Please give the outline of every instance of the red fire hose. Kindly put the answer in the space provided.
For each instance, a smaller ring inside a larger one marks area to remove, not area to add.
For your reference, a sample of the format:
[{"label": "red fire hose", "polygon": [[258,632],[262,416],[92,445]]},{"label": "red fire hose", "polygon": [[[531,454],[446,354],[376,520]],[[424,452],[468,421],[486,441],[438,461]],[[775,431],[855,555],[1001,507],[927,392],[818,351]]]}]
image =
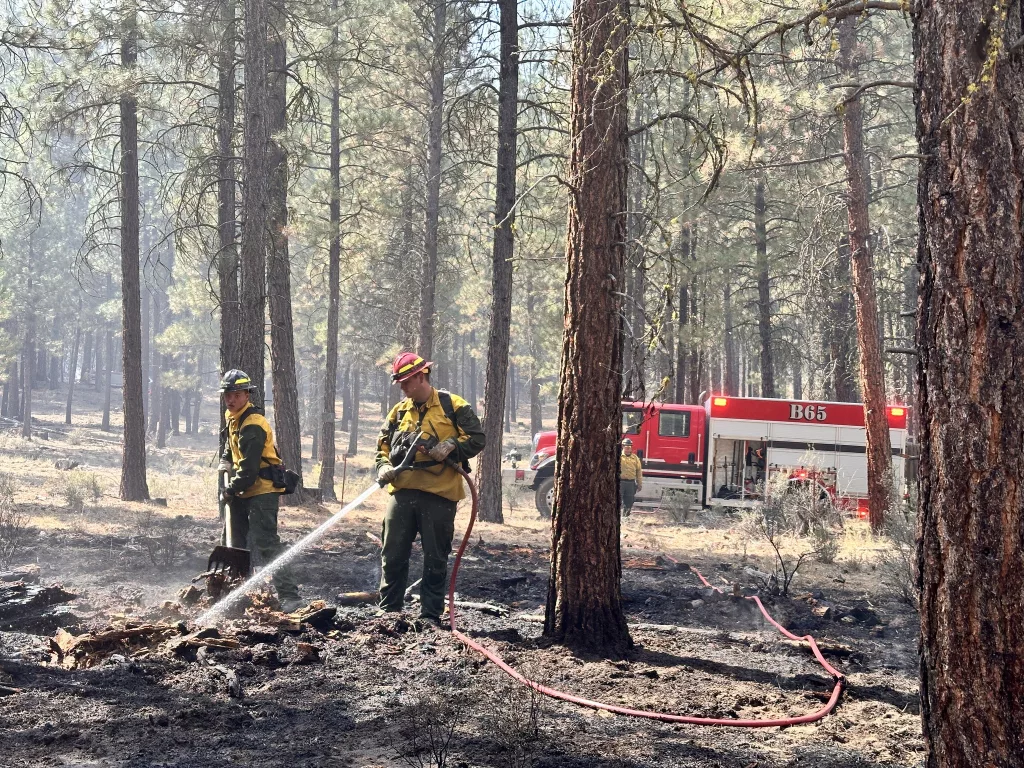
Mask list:
[{"label": "red fire hose", "polygon": [[[833,678],[835,682],[829,701],[820,709],[802,716],[786,718],[752,720],[712,718],[676,715],[628,708],[587,699],[545,686],[527,678],[505,662],[499,655],[457,630],[455,601],[454,597],[459,566],[475,522],[478,509],[478,496],[476,487],[466,472],[459,467],[459,471],[469,484],[472,500],[470,520],[454,561],[449,585],[448,606],[452,634],[462,643],[483,655],[515,680],[544,695],[590,708],[624,715],[674,723],[755,728],[787,726],[814,722],[823,718],[835,708],[845,683],[845,677],[825,660],[813,637],[809,635],[799,637],[789,632],[770,616],[757,596],[752,596],[745,598],[754,601],[766,619],[784,635],[793,640],[807,642],[819,663]],[[704,585],[718,591],[696,569],[690,567]]]}]

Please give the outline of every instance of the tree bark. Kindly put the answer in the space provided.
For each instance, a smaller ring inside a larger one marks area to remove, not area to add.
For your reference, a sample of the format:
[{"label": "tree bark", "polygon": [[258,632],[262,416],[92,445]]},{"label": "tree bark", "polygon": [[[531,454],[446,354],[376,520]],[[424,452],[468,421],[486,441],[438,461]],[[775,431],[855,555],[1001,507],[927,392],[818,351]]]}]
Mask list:
[{"label": "tree bark", "polygon": [[572,13],[572,78],[570,102],[570,148],[565,313],[559,406],[558,460],[555,477],[555,508],[552,515],[552,551],[544,635],[571,647],[618,656],[633,646],[622,610],[618,470],[621,429],[621,370],[623,339],[621,294],[624,263],[627,157],[627,48],[629,5],[623,0],[577,0]]},{"label": "tree bark", "polygon": [[242,221],[239,266],[239,344],[236,365],[247,373],[261,390],[253,393],[258,404],[262,402],[265,374],[264,360],[266,309],[267,254],[272,246],[270,186],[271,140],[268,95],[268,35],[267,0],[244,0],[244,67],[245,97],[244,101]]},{"label": "tree bark", "polygon": [[761,388],[761,396],[767,398],[776,398],[774,359],[772,345],[770,279],[769,262],[767,252],[766,205],[765,196],[765,179],[759,176],[755,185],[754,215],[756,254],[756,268],[758,295],[758,326],[760,346]]},{"label": "tree bark", "polygon": [[278,138],[287,130],[286,17],[271,3],[271,34],[268,53],[268,63],[271,71],[268,81],[268,106],[270,114],[270,224],[272,236],[268,270],[269,306],[271,325],[271,358],[274,394],[274,430],[277,447],[284,464],[300,475],[298,489],[294,495],[282,498],[282,503],[299,503],[303,496],[301,438],[290,283],[290,261],[287,229],[288,221],[287,198],[288,171],[285,147]]},{"label": "tree bark", "polygon": [[427,163],[427,191],[424,253],[422,266],[419,327],[417,343],[417,354],[429,360],[434,353],[434,330],[435,300],[438,260],[438,238],[442,153],[442,141],[447,15],[447,0],[432,0],[434,7],[432,35],[433,51],[430,64]]},{"label": "tree bark", "polygon": [[1004,48],[1023,34],[1019,4],[1007,18],[1004,6],[973,0],[950,4],[924,0],[915,5],[914,46],[916,61],[918,137],[920,142],[918,267],[921,275],[917,330],[921,437],[918,572],[921,606],[921,694],[927,768],[1022,767],[1024,763],[1024,554],[1024,384],[1020,370],[1024,352],[1024,172],[1020,161],[1024,138],[1024,61]]},{"label": "tree bark", "polygon": [[[848,212],[851,261],[860,356],[860,382],[864,400],[869,508],[870,524],[875,533],[881,532],[889,499],[889,483],[891,479],[891,444],[886,405],[884,375],[878,328],[878,311],[870,239],[867,176],[863,139],[863,114],[856,87],[849,89],[843,110],[844,157],[848,179]],[[855,17],[847,17],[839,22],[840,68],[849,76],[856,75],[855,50],[856,44]]]},{"label": "tree bark", "polygon": [[501,463],[503,434],[502,429],[502,412],[505,408],[507,394],[513,278],[517,152],[518,62],[518,0],[498,0],[500,15],[500,57],[498,107],[498,142],[496,162],[495,223],[493,235],[491,292],[492,296],[484,393],[486,446],[477,463],[480,480],[479,516],[482,521],[503,523]]},{"label": "tree bark", "polygon": [[[325,501],[335,501],[334,478],[336,456],[335,427],[338,357],[338,339],[340,292],[340,266],[341,244],[340,205],[341,186],[340,179],[340,89],[336,67],[332,72],[330,140],[330,189],[329,218],[330,234],[328,280],[328,301],[326,358],[324,375],[322,415],[320,426],[321,438],[321,468],[319,480],[319,488]],[[337,48],[339,36],[338,26],[332,27],[332,47]],[[338,1],[334,0],[331,8],[337,13]]]}]

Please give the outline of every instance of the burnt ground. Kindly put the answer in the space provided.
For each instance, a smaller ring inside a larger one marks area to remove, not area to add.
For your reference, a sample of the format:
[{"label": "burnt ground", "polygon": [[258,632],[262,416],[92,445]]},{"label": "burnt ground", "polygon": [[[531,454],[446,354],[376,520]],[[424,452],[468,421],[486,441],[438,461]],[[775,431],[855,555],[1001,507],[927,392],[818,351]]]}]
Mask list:
[{"label": "burnt ground", "polygon": [[[758,730],[671,725],[599,713],[532,695],[442,631],[417,622],[414,604],[408,616],[380,616],[371,606],[341,606],[328,624],[281,629],[268,612],[223,623],[220,634],[238,640],[237,647],[174,653],[166,643],[123,647],[95,655],[92,668],[68,670],[52,662],[49,643],[58,623],[74,633],[163,620],[189,631],[200,608],[165,604],[203,568],[216,533],[216,512],[202,501],[209,444],[196,437],[153,457],[154,481],[168,496],[167,508],[116,502],[116,454],[87,440],[53,440],[43,451],[3,435],[0,456],[21,478],[17,500],[30,516],[30,535],[13,564],[39,563],[41,583],[58,582],[77,596],[58,617],[0,634],[0,752],[3,766],[374,766],[421,765],[400,757],[411,749],[410,730],[454,721],[447,766],[719,766],[733,768],[876,766],[918,766],[922,759],[916,674],[916,614],[882,588],[872,559],[878,544],[853,527],[835,564],[811,564],[795,580],[791,597],[765,601],[773,616],[797,634],[811,633],[829,649],[828,659],[848,676],[849,684],[836,711],[816,724]],[[694,565],[724,590],[755,587],[744,567],[768,568],[768,558],[736,535],[733,520],[705,514],[683,525],[660,513],[634,515],[623,527],[624,599],[636,647],[624,660],[580,656],[543,641],[537,620],[547,589],[547,527],[523,501],[504,526],[481,525],[474,532],[457,588],[461,599],[504,605],[511,615],[498,617],[467,608],[460,612],[461,629],[500,651],[506,660],[540,682],[598,700],[678,714],[745,719],[796,716],[821,707],[833,684],[807,651],[786,643],[748,600],[710,595],[682,563]],[[303,557],[297,567],[304,597],[336,603],[338,594],[373,589],[379,574],[379,546],[366,534],[379,532],[380,494]],[[108,484],[103,499],[76,511],[62,502],[55,455],[74,457]],[[281,510],[283,535],[292,541],[338,507]],[[175,537],[171,551],[150,553],[154,515]],[[359,462],[349,468],[365,486]]]}]

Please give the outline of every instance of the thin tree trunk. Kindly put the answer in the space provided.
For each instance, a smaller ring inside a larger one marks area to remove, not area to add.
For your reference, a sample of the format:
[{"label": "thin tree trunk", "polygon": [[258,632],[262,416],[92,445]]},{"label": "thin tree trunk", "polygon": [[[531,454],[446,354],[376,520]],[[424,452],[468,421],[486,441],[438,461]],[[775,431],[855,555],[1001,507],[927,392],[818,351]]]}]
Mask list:
[{"label": "thin tree trunk", "polygon": [[853,298],[850,274],[851,267],[848,235],[844,235],[837,247],[830,304],[831,317],[824,323],[826,350],[828,354],[830,375],[827,376],[828,399],[840,402],[857,402],[860,398],[852,369],[854,354],[852,337],[855,329]]},{"label": "thin tree trunk", "polygon": [[151,380],[151,398],[149,416],[148,431],[153,434],[157,433],[159,426],[162,409],[162,400],[164,396],[163,381],[163,358],[158,348],[156,341],[157,336],[164,330],[164,312],[161,300],[162,293],[158,285],[154,290],[148,291],[152,304],[152,340],[150,345],[151,359],[147,365]]},{"label": "thin tree trunk", "polygon": [[725,370],[723,392],[727,395],[737,395],[740,391],[741,382],[746,382],[739,369],[740,365],[737,347],[740,346],[740,354],[742,354],[742,345],[738,344],[737,335],[734,330],[732,303],[732,287],[729,282],[728,270],[726,270],[723,297],[724,341],[724,364]]},{"label": "thin tree trunk", "polygon": [[[703,339],[697,339],[691,342],[691,348],[689,364],[690,392],[690,403],[699,405],[700,395],[705,386],[707,373]],[[703,313],[702,308],[705,301],[703,280],[698,277],[695,270],[690,285],[690,295],[689,326],[694,327],[703,327]],[[696,233],[691,230],[690,237],[690,261],[696,271],[698,238]]]},{"label": "thin tree trunk", "polygon": [[425,241],[421,280],[419,331],[417,342],[417,353],[428,360],[432,357],[434,350],[434,330],[435,298],[438,262],[438,238],[442,153],[442,139],[447,16],[447,0],[432,0],[434,4],[432,36],[433,50],[430,65],[427,164],[427,185]]},{"label": "thin tree trunk", "polygon": [[756,252],[756,269],[758,293],[758,325],[760,349],[761,397],[776,398],[774,360],[772,344],[770,282],[769,262],[767,252],[766,204],[765,199],[765,179],[759,176],[755,185],[754,216]]},{"label": "thin tree trunk", "polygon": [[477,464],[480,475],[480,520],[503,524],[501,462],[503,437],[501,419],[507,396],[513,277],[517,151],[518,63],[518,0],[499,0],[500,22],[500,57],[498,107],[498,142],[496,162],[495,223],[493,234],[491,291],[492,295],[484,394],[485,407],[484,424],[487,442]]},{"label": "thin tree trunk", "polygon": [[[860,380],[865,412],[867,470],[870,524],[875,533],[881,532],[889,496],[888,485],[891,478],[891,444],[886,405],[884,376],[878,329],[878,311],[871,249],[868,205],[867,174],[863,141],[863,114],[856,87],[851,87],[843,108],[844,156],[848,178],[848,209],[851,261],[860,356]],[[850,77],[856,76],[856,65],[853,59],[856,44],[855,17],[846,17],[839,24],[840,68]]]},{"label": "thin tree trunk", "polygon": [[550,575],[544,635],[572,647],[618,656],[633,646],[622,609],[618,475],[619,443],[621,435],[621,367],[623,343],[621,288],[624,266],[627,154],[627,47],[629,8],[625,0],[578,0],[572,12],[572,82],[570,94],[570,148],[565,313],[559,406],[558,461],[555,476]]},{"label": "thin tree trunk", "polygon": [[108,328],[105,335],[104,369],[102,374],[103,408],[101,420],[101,429],[109,432],[111,423],[112,387],[112,365],[114,357],[114,339],[113,332]]},{"label": "thin tree trunk", "polygon": [[203,384],[202,379],[205,361],[205,351],[201,349],[197,358],[196,385],[192,399],[193,403],[192,428],[193,434],[199,433],[201,407],[203,396]]},{"label": "thin tree trunk", "polygon": [[531,438],[543,429],[542,407],[540,391],[539,370],[541,351],[537,319],[535,315],[536,308],[535,291],[531,282],[528,278],[526,282],[527,300],[527,314],[530,325],[530,357],[529,380],[530,402],[530,434]]},{"label": "thin tree trunk", "polygon": [[151,303],[149,295],[149,289],[140,274],[140,278],[143,282],[140,288],[141,313],[142,317],[141,340],[142,377],[143,387],[143,421],[147,424],[151,406],[150,402],[151,392],[150,380],[151,378],[150,361],[151,331]]},{"label": "thin tree trunk", "polygon": [[94,331],[90,330],[85,333],[83,357],[79,382],[81,384],[87,384],[89,379],[89,372],[91,368],[93,360]]},{"label": "thin tree trunk", "polygon": [[359,427],[359,405],[361,393],[360,390],[360,371],[358,366],[353,366],[351,380],[352,413],[349,428],[349,440],[347,448],[347,453],[349,457],[355,456],[358,451]]},{"label": "thin tree trunk", "polygon": [[[324,501],[333,501],[337,498],[334,488],[336,455],[335,430],[338,354],[338,336],[340,301],[340,267],[341,245],[340,208],[341,183],[340,178],[340,89],[337,70],[333,69],[332,76],[330,138],[330,187],[329,220],[330,231],[328,285],[327,339],[323,391],[322,417],[320,425],[322,454],[319,487]],[[332,47],[337,47],[339,36],[338,26],[333,26],[332,31]],[[334,0],[331,8],[337,13],[338,1]]]},{"label": "thin tree trunk", "polygon": [[[77,370],[79,349],[81,337],[81,324],[80,320],[76,324],[75,335],[72,350],[70,364],[70,370],[68,378],[68,393],[65,414],[65,425],[72,425],[72,409]],[[81,314],[81,299],[79,298],[79,318]]]},{"label": "thin tree trunk", "polygon": [[[33,382],[35,355],[35,342],[36,320],[34,308],[30,306],[28,313],[23,351],[22,370],[23,381],[22,388],[21,416],[22,422],[22,438],[31,439],[32,401]],[[33,278],[31,273],[28,278],[26,294],[30,297],[30,303],[33,296]],[[32,239],[30,234],[30,258],[35,258],[32,249]]]},{"label": "thin tree trunk", "polygon": [[1020,6],[965,0],[954,5],[926,0],[914,4],[918,134],[920,144],[918,268],[921,274],[917,329],[921,448],[917,575],[921,604],[921,699],[927,768],[1024,767],[1024,461],[1021,426],[1024,421],[1024,269],[1024,171],[1020,160],[1024,139],[1024,60],[1008,46],[1023,35]]},{"label": "thin tree trunk", "polygon": [[475,346],[476,336],[476,332],[474,328],[469,335],[470,350],[469,359],[469,399],[471,406],[475,411],[478,407],[478,393],[477,384],[478,380],[477,373],[476,358],[472,353]]},{"label": "thin tree trunk", "polygon": [[268,81],[268,106],[270,113],[270,200],[272,243],[268,265],[269,305],[271,324],[271,356],[274,396],[274,430],[277,447],[284,464],[300,475],[298,490],[294,495],[281,499],[286,503],[298,503],[303,499],[302,478],[301,433],[296,372],[290,279],[290,262],[287,229],[288,222],[287,199],[287,160],[285,148],[278,138],[287,130],[287,89],[285,28],[288,20],[271,4],[271,35],[268,53],[268,62],[271,72]]},{"label": "thin tree trunk", "polygon": [[266,306],[267,255],[272,246],[270,184],[272,147],[268,95],[268,39],[270,32],[267,15],[267,0],[244,0],[244,77],[245,85],[243,141],[244,145],[241,243],[239,265],[239,342],[237,364],[262,390],[255,393],[258,405],[263,397]]},{"label": "thin tree trunk", "polygon": [[675,378],[675,403],[687,403],[687,362],[692,342],[689,336],[689,316],[690,300],[689,296],[691,228],[689,223],[682,223],[680,233],[680,243],[678,259],[679,265],[679,285],[678,306],[679,316]]}]

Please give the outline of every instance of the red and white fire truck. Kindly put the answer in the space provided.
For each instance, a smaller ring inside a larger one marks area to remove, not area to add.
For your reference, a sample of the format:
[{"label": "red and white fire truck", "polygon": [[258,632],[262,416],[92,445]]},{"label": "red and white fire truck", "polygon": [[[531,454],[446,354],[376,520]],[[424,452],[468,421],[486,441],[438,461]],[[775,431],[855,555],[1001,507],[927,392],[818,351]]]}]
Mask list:
[{"label": "red and white fire truck", "polygon": [[[747,507],[759,503],[761,490],[775,478],[815,484],[852,512],[866,509],[867,482],[863,404],[713,396],[700,406],[636,402],[622,402],[623,434],[630,437],[643,465],[644,479],[637,503],[660,503],[666,492],[685,493],[702,506]],[[556,431],[545,431],[535,435],[529,469],[506,470],[507,481],[533,488],[538,511],[548,517],[553,501]],[[893,476],[902,483],[908,408],[899,404],[886,407],[893,455]]]}]

